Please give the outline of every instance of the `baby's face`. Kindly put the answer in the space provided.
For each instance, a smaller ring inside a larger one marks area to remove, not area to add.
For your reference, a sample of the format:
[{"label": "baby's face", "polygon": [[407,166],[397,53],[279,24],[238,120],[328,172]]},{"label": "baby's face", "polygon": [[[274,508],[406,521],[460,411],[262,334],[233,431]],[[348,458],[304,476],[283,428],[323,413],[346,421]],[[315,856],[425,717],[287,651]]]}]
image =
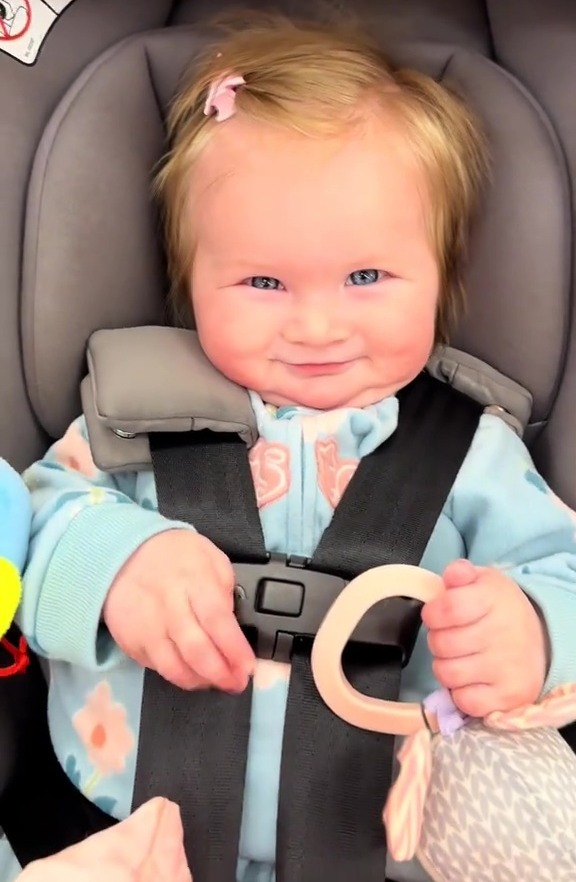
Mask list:
[{"label": "baby's face", "polygon": [[392,394],[412,380],[424,366],[433,345],[438,289],[438,270],[425,222],[428,209],[424,185],[413,159],[390,123],[378,122],[342,139],[310,138],[278,132],[237,117],[224,124],[202,156],[192,184],[189,214],[196,245],[191,284],[193,306],[201,344],[210,361],[229,379],[260,394],[265,401],[277,405],[294,404],[320,409],[368,405]]}]

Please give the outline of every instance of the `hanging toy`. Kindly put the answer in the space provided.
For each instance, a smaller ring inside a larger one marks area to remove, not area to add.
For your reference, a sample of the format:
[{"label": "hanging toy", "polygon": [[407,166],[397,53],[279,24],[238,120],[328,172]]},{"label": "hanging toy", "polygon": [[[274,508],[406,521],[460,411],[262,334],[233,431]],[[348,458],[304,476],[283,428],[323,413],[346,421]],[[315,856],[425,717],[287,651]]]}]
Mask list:
[{"label": "hanging toy", "polygon": [[30,496],[22,478],[4,459],[0,459],[0,643],[12,658],[11,664],[6,667],[0,667],[0,678],[24,672],[29,663],[26,641],[22,636],[17,646],[13,645],[5,636],[13,621],[21,598],[21,574],[26,561],[29,539],[32,513]]},{"label": "hanging toy", "polygon": [[319,693],[331,711],[355,727],[406,738],[399,753],[400,770],[383,813],[389,856],[399,864],[416,858],[434,882],[515,882],[532,879],[541,882],[573,882],[576,878],[576,756],[557,731],[576,719],[576,684],[558,687],[543,697],[539,703],[505,713],[492,713],[481,721],[461,715],[447,691],[439,690],[421,705],[379,700],[356,692],[345,677],[341,662],[342,652],[362,617],[379,601],[397,596],[412,597],[426,604],[445,590],[441,577],[415,566],[391,565],[371,569],[352,581],[333,604],[316,636],[312,654],[312,670]]}]

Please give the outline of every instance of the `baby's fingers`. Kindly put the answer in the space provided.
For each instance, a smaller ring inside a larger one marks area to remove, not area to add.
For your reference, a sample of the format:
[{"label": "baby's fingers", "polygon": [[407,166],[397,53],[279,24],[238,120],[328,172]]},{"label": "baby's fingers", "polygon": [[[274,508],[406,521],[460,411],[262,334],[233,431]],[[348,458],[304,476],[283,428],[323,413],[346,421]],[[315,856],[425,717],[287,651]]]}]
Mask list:
[{"label": "baby's fingers", "polygon": [[148,650],[144,664],[155,671],[164,679],[182,689],[188,690],[208,688],[212,684],[204,679],[185,662],[177,648],[170,638],[164,637]]},{"label": "baby's fingers", "polygon": [[240,688],[244,689],[254,670],[255,660],[253,651],[239,625],[233,610],[233,606],[230,601],[230,592],[224,589],[219,590],[215,588],[213,592],[206,592],[196,596],[191,602],[199,624],[210,638],[223,657],[236,678]]},{"label": "baby's fingers", "polygon": [[248,677],[242,683],[232,670],[226,659],[215,645],[211,636],[198,621],[192,611],[188,609],[187,615],[177,617],[171,621],[168,631],[169,635],[186,665],[200,678],[215,687],[227,691],[238,691],[246,687]]},{"label": "baby's fingers", "polygon": [[484,589],[476,584],[466,586],[455,588],[447,591],[424,606],[422,612],[422,620],[424,624],[430,631],[469,627],[479,622],[491,612],[491,598]]}]

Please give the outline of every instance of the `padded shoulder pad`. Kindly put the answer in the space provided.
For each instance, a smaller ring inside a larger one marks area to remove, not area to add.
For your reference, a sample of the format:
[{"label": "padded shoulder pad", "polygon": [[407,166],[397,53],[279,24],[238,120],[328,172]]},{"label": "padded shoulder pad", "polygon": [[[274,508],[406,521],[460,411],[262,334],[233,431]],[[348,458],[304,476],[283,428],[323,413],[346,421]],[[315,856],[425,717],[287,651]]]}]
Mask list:
[{"label": "padded shoulder pad", "polygon": [[431,357],[427,365],[428,372],[438,380],[445,382],[485,407],[486,411],[495,413],[508,423],[519,436],[523,435],[530,419],[533,405],[532,395],[518,383],[508,378],[476,357],[451,347],[438,347]]},{"label": "padded shoulder pad", "polygon": [[208,430],[238,433],[249,447],[257,441],[257,428],[247,391],[221,375],[207,359],[200,346],[196,332],[177,328],[148,326],[144,327],[96,331],[90,338],[88,346],[88,375],[82,385],[82,402],[95,464],[104,471],[137,470],[149,467],[151,461],[148,432],[184,432],[194,430]]},{"label": "padded shoulder pad", "polygon": [[[88,374],[81,386],[82,402],[94,460],[99,469],[110,472],[150,468],[151,458],[148,432],[180,432],[206,430],[237,433],[251,447],[257,440],[257,426],[246,390],[233,383],[216,370],[203,353],[195,331],[166,327],[147,326],[134,328],[96,331],[90,338],[88,348]],[[508,422],[519,435],[523,434],[532,413],[532,396],[524,388],[473,356],[449,347],[441,347],[432,356],[426,368],[432,376],[451,385]]]}]

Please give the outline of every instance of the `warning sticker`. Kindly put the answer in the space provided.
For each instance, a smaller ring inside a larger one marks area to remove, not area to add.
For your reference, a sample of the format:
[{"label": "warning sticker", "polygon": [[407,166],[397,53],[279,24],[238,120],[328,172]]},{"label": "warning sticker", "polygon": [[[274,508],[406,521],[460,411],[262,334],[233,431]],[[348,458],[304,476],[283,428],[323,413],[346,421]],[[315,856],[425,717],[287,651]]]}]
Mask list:
[{"label": "warning sticker", "polygon": [[41,0],[0,0],[0,51],[10,55],[19,61],[29,65],[34,63],[45,39],[58,17],[75,0],[52,0],[48,3]]},{"label": "warning sticker", "polygon": [[59,14],[65,10],[74,0],[47,0],[46,5],[48,5],[55,13]]}]

